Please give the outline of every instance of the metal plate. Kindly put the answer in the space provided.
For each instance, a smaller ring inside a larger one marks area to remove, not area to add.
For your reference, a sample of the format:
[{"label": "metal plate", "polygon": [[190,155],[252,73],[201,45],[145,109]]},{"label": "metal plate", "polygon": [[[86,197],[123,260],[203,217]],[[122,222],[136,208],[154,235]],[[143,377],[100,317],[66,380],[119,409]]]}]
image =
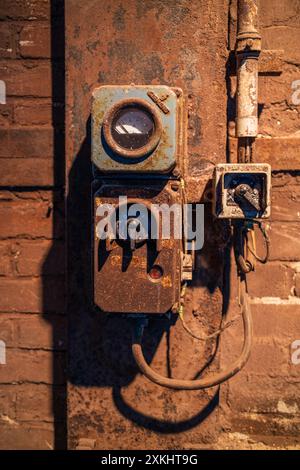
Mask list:
[{"label": "metal plate", "polygon": [[[171,171],[175,166],[177,162],[177,155],[179,151],[179,145],[178,140],[182,133],[179,127],[180,124],[178,118],[181,114],[179,109],[182,101],[180,92],[178,97],[174,90],[166,86],[103,86],[94,90],[93,94],[92,113],[92,161],[101,172],[134,172],[157,173],[166,173]],[[123,157],[111,149],[107,144],[103,135],[103,126],[105,117],[111,108],[116,106],[121,100],[143,100],[149,104],[155,110],[160,119],[162,127],[161,137],[157,146],[149,153],[139,158],[132,159]]]},{"label": "metal plate", "polygon": [[[157,253],[154,240],[143,243],[132,252],[117,242],[113,242],[113,248],[109,251],[104,240],[99,240],[95,229],[94,256],[94,302],[103,311],[113,313],[130,313],[149,314],[153,313],[162,314],[177,306],[180,298],[181,282],[181,240],[170,238],[161,241],[161,250]],[[100,204],[112,204],[117,208],[120,195],[143,202],[147,201],[156,204],[168,204],[181,203],[181,190],[178,182],[169,182],[165,184],[152,184],[146,183],[142,187],[140,182],[130,181],[128,185],[106,184],[94,196],[94,214]],[[149,276],[149,270],[153,265],[162,267],[163,275],[159,281],[153,281]],[[95,214],[95,228],[99,220]]]}]

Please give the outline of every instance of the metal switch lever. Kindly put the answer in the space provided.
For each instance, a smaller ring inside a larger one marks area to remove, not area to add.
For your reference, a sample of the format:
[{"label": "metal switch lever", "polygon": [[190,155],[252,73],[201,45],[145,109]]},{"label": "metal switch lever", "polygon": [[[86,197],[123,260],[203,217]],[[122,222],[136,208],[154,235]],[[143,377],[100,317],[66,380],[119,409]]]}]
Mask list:
[{"label": "metal switch lever", "polygon": [[[137,236],[137,238],[133,238],[128,232],[128,236],[130,241],[130,250],[133,251],[137,248],[137,243],[140,242],[144,241],[143,237],[141,236]],[[140,222],[137,220],[139,219],[131,218],[127,220],[127,227],[131,226],[131,229],[133,229],[137,230],[140,225]]]},{"label": "metal switch lever", "polygon": [[262,210],[261,209],[259,202],[259,195],[257,190],[253,190],[250,185],[246,184],[241,184],[237,186],[235,190],[235,194],[238,198],[246,200],[249,204],[250,204],[258,211]]}]

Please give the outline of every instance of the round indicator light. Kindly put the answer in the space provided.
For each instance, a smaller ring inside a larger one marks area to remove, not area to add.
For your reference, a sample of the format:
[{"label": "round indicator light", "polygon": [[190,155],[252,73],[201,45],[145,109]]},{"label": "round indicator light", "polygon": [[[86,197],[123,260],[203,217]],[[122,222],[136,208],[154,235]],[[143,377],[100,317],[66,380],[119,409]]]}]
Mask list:
[{"label": "round indicator light", "polygon": [[149,277],[154,281],[156,281],[160,280],[163,275],[163,271],[161,267],[157,265],[155,265],[150,269],[149,273]]}]

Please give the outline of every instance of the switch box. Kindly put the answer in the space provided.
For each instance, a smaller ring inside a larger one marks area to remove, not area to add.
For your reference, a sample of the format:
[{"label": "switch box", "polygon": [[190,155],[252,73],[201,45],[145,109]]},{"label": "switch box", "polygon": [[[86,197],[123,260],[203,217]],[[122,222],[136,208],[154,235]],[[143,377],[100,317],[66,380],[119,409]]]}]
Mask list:
[{"label": "switch box", "polygon": [[102,86],[94,90],[92,105],[92,160],[97,169],[104,173],[174,173],[178,177],[182,170],[182,157],[184,150],[185,135],[183,105],[183,95],[181,89],[158,85],[140,86],[130,85],[132,86]]},{"label": "switch box", "polygon": [[[133,239],[127,232],[126,227],[136,228],[140,222],[145,225],[152,215],[156,221],[161,221],[160,215],[154,207],[164,205],[169,208],[174,204],[181,208],[182,204],[181,187],[179,181],[155,181],[145,180],[142,184],[139,178],[120,182],[116,181],[108,181],[102,185],[94,195],[94,224],[95,228],[94,241],[94,302],[102,311],[114,313],[149,314],[164,314],[171,310],[178,309],[180,300],[182,269],[182,240],[174,236],[173,226],[175,218],[170,219],[170,238],[163,238],[159,229],[157,239],[153,239],[153,233],[148,232],[152,224],[148,223],[147,232],[139,231],[139,236]],[[116,232],[111,236],[103,238],[102,234],[105,227],[103,213],[106,207],[111,208],[110,217],[115,217]],[[123,211],[122,202],[124,197],[127,197],[126,210],[133,204],[141,204],[146,210],[146,219],[137,219]],[[124,222],[122,231],[126,230],[125,237],[120,237],[122,221]]]},{"label": "switch box", "polygon": [[270,214],[271,168],[269,164],[265,164],[243,163],[245,164],[220,164],[216,165],[214,175],[214,194],[213,207],[214,215],[219,218],[254,219],[259,219],[268,218]]}]

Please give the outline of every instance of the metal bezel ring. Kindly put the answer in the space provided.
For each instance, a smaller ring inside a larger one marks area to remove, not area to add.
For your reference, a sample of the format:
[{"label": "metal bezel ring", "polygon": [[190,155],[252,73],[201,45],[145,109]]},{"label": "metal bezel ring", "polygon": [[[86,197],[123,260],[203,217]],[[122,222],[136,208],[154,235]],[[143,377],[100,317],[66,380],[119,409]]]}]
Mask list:
[{"label": "metal bezel ring", "polygon": [[[160,140],[162,132],[162,122],[159,113],[155,107],[146,100],[138,98],[131,98],[122,100],[113,105],[107,112],[104,117],[102,127],[104,139],[113,152],[123,157],[132,159],[144,157],[152,152],[157,146]],[[145,110],[150,114],[153,119],[154,125],[154,132],[147,144],[137,149],[130,150],[119,145],[112,136],[111,127],[114,119],[117,112],[126,107],[133,107]]]}]

